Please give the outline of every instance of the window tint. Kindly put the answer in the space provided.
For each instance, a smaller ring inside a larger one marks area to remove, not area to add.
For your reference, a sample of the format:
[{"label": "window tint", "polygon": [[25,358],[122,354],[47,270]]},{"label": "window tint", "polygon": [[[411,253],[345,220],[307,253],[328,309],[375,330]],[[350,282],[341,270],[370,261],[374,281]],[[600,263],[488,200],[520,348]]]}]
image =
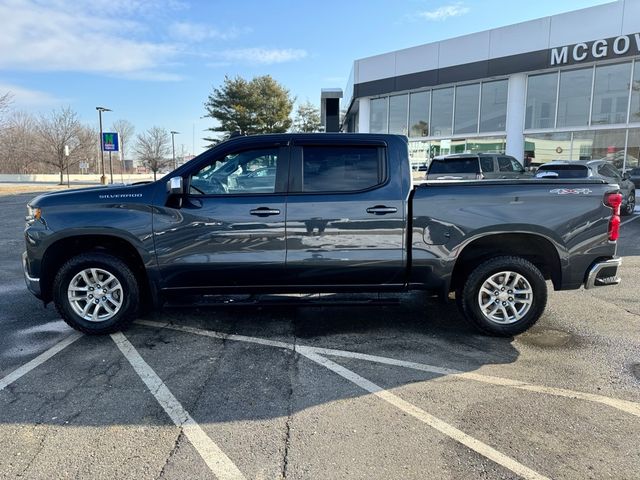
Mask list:
[{"label": "window tint", "polygon": [[514,169],[514,165],[512,164],[511,159],[510,157],[503,156],[499,156],[497,157],[498,163],[498,168],[500,172],[509,172],[520,171],[520,168],[516,169]]},{"label": "window tint", "polygon": [[419,92],[410,94],[409,111],[409,136],[414,137],[424,137],[429,135],[429,121],[430,99],[430,92],[426,91],[427,92]]},{"label": "window tint", "polygon": [[602,164],[598,169],[598,173],[601,175],[612,178],[618,178],[620,177],[618,171],[612,166],[608,164]]},{"label": "window tint", "polygon": [[596,67],[595,75],[594,94],[591,119],[593,124],[606,124],[625,123],[627,120],[627,111],[629,96],[629,85],[631,70],[631,63],[607,65]]},{"label": "window tint", "polygon": [[454,129],[454,133],[475,133],[478,129],[478,113],[480,88],[480,84],[473,84],[456,87],[455,104]]},{"label": "window tint", "polygon": [[555,121],[555,113],[558,72],[532,76],[528,77],[526,108],[525,128],[553,128]]},{"label": "window tint", "polygon": [[389,99],[389,133],[396,134],[407,135],[407,123],[408,95],[403,95],[391,96]]},{"label": "window tint", "polygon": [[195,195],[253,194],[260,193],[271,193],[275,192],[276,171],[278,152],[278,148],[268,148],[235,152],[230,154],[207,165],[190,178],[190,194]]},{"label": "window tint", "polygon": [[370,103],[370,133],[387,133],[388,126],[387,123],[387,97],[382,98],[372,99]]},{"label": "window tint", "polygon": [[550,166],[543,165],[538,168],[538,172],[554,172],[558,174],[558,178],[586,178],[588,175],[588,170],[586,166],[580,165],[570,165],[548,165]]},{"label": "window tint", "polygon": [[506,127],[506,114],[508,83],[507,79],[498,81],[488,82],[482,84],[481,106],[480,115],[480,132],[504,131]]},{"label": "window tint", "polygon": [[383,174],[382,149],[375,147],[333,147],[307,146],[303,149],[303,192],[338,192],[359,191],[373,187],[383,182]]},{"label": "window tint", "polygon": [[490,172],[494,172],[494,166],[493,157],[481,157],[480,160],[481,167],[483,172],[485,173]]},{"label": "window tint", "polygon": [[558,127],[588,125],[590,100],[591,93],[593,68],[561,72],[559,92],[557,124]]},{"label": "window tint", "polygon": [[428,174],[444,174],[467,173],[479,173],[479,164],[477,158],[453,158],[451,159],[434,159],[430,166]]}]

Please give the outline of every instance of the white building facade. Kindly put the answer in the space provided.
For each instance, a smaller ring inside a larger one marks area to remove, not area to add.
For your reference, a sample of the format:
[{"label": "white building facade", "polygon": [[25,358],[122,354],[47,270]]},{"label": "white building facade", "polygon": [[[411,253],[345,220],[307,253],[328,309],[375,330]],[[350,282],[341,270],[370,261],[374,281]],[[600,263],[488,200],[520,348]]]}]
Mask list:
[{"label": "white building facade", "polygon": [[468,152],[504,152],[522,161],[528,155],[536,164],[559,159],[570,160],[608,158],[620,169],[639,167],[640,149],[640,0],[620,0],[611,3],[356,60],[344,95],[342,131],[403,134],[408,136],[412,163],[425,164],[435,155]]}]

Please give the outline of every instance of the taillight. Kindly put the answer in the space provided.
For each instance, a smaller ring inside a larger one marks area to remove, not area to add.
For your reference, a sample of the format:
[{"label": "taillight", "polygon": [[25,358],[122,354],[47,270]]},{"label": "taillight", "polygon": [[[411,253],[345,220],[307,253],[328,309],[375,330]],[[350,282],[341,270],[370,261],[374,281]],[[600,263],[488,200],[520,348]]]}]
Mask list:
[{"label": "taillight", "polygon": [[610,193],[605,196],[605,204],[613,209],[613,214],[609,222],[608,229],[608,237],[610,241],[617,241],[619,237],[619,231],[621,222],[620,215],[620,209],[622,202],[622,194],[618,193]]},{"label": "taillight", "polygon": [[610,241],[617,241],[619,237],[619,232],[621,220],[619,215],[615,215],[609,220],[608,233],[608,237]]}]

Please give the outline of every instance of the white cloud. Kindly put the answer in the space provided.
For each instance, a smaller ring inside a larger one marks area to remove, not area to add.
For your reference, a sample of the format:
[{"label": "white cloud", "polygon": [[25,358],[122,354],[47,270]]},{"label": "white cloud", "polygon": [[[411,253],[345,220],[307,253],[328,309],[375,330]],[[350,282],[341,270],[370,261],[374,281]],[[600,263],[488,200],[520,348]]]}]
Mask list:
[{"label": "white cloud", "polygon": [[170,35],[176,39],[191,42],[200,42],[211,39],[228,40],[234,39],[243,34],[249,33],[251,29],[247,27],[243,28],[232,27],[224,31],[219,30],[210,26],[202,24],[181,21],[173,23],[170,28]]},{"label": "white cloud", "polygon": [[463,15],[469,12],[469,8],[459,4],[453,4],[440,7],[434,10],[428,11],[418,12],[417,15],[419,17],[434,21],[442,21],[452,17],[455,17]]},{"label": "white cloud", "polygon": [[223,51],[219,54],[224,60],[254,64],[262,64],[264,65],[282,63],[300,60],[308,56],[307,51],[300,49],[279,49],[257,48],[245,48],[243,49],[235,49]]},{"label": "white cloud", "polygon": [[121,75],[156,71],[178,54],[177,46],[167,43],[157,43],[136,38],[144,28],[140,23],[116,17],[101,15],[75,3],[62,0],[46,5],[27,0],[8,0],[0,5],[0,18],[11,19],[4,22],[0,31],[0,69],[17,69],[39,71],[70,71],[93,72]]},{"label": "white cloud", "polygon": [[26,88],[11,84],[0,83],[0,96],[1,96],[8,92],[11,94],[12,101],[10,106],[19,108],[42,107],[54,107],[66,102],[65,100],[56,97],[46,92]]}]

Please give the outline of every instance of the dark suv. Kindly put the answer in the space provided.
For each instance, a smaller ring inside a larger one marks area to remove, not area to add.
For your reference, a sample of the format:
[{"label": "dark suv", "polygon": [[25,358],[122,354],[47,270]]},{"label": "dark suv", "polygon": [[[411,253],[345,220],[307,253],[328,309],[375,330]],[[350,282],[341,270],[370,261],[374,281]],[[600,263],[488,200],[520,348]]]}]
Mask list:
[{"label": "dark suv", "polygon": [[521,163],[512,156],[497,154],[480,153],[476,154],[458,154],[435,157],[431,162],[426,178],[429,180],[460,180],[483,179],[514,179],[528,176],[528,175]]},{"label": "dark suv", "polygon": [[571,178],[575,179],[586,178],[602,178],[611,183],[615,183],[619,185],[623,200],[621,207],[621,214],[625,215],[629,215],[633,213],[635,208],[635,186],[628,173],[621,174],[610,162],[604,159],[590,160],[575,161],[571,160],[557,161],[553,161],[542,165],[537,169],[536,177],[541,178],[561,178],[566,179]]}]

